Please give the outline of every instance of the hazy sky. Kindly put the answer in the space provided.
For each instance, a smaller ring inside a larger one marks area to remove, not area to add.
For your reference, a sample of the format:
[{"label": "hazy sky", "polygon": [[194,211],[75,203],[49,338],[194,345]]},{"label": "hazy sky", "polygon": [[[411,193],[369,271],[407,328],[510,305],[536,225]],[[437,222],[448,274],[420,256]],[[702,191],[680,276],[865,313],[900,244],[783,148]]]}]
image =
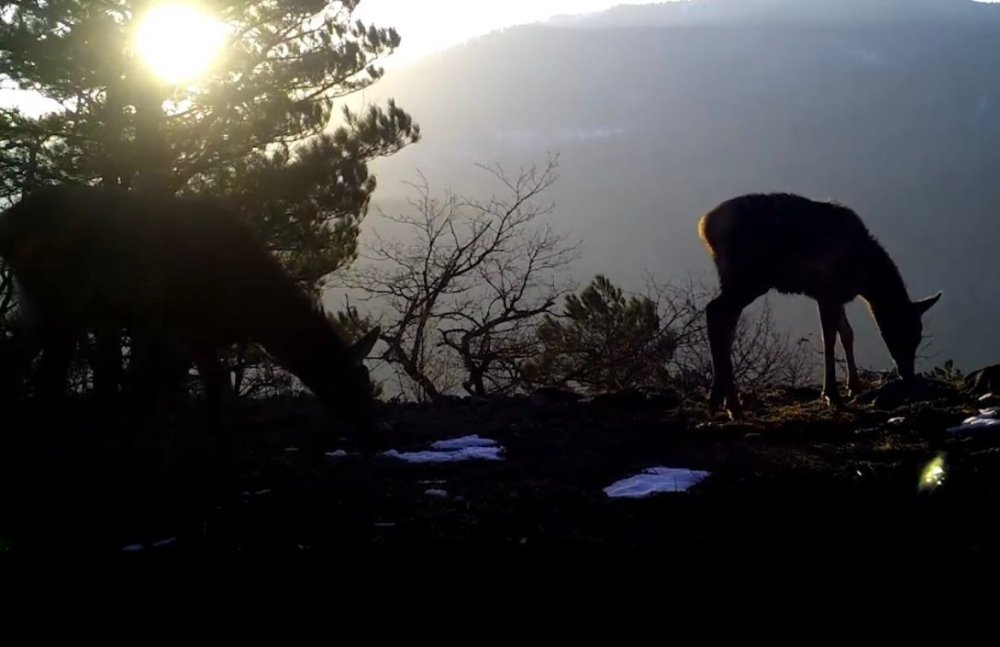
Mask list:
[{"label": "hazy sky", "polygon": [[[382,64],[386,67],[408,63],[425,55],[504,27],[544,20],[555,15],[576,14],[600,11],[620,4],[647,4],[672,0],[362,0],[354,16],[377,26],[395,27],[402,37],[402,43],[399,49]],[[38,112],[50,105],[46,102],[39,102],[32,97],[6,91],[0,87],[0,105],[19,105],[29,112]],[[977,0],[985,2],[1000,2],[1000,0]]]},{"label": "hazy sky", "polygon": [[[555,15],[584,13],[598,11],[621,4],[646,4],[662,0],[362,0],[354,16],[379,27],[395,27],[402,37],[402,45],[382,65],[386,67],[407,63],[427,54],[503,27],[542,20]],[[0,105],[18,105],[29,113],[37,113],[51,108],[52,104],[25,93],[13,93],[0,88]]]},{"label": "hazy sky", "polygon": [[386,65],[407,62],[433,51],[450,46],[503,27],[542,20],[555,15],[584,13],[598,11],[622,4],[649,4],[658,0],[362,0],[355,16],[379,26],[396,28],[402,39],[401,47],[386,61]]},{"label": "hazy sky", "polygon": [[[624,4],[650,4],[672,0],[362,0],[355,15],[363,20],[382,27],[395,27],[402,38],[401,47],[384,63],[386,67],[409,62],[424,55],[506,26],[539,21],[555,15],[593,12]],[[1000,2],[1000,0],[977,0],[983,2]]]}]

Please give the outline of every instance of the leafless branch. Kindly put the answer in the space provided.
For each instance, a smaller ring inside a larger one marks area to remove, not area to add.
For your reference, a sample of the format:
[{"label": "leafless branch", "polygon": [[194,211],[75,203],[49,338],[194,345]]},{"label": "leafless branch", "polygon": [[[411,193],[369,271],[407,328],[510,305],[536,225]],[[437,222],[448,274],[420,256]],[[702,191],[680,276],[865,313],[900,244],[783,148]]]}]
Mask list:
[{"label": "leafless branch", "polygon": [[504,194],[480,201],[447,192],[440,198],[433,196],[424,175],[410,185],[415,195],[409,199],[410,213],[378,215],[397,226],[402,230],[390,240],[377,233],[372,243],[360,251],[358,267],[341,278],[342,286],[362,292],[371,309],[378,309],[386,360],[416,385],[421,399],[440,397],[460,383],[467,392],[481,395],[518,388],[518,362],[534,352],[534,326],[572,286],[560,276],[579,255],[579,245],[541,221],[552,213],[555,205],[541,197],[556,181],[557,158],[551,156],[542,167],[532,166],[511,177],[498,165],[478,165],[496,180]]}]

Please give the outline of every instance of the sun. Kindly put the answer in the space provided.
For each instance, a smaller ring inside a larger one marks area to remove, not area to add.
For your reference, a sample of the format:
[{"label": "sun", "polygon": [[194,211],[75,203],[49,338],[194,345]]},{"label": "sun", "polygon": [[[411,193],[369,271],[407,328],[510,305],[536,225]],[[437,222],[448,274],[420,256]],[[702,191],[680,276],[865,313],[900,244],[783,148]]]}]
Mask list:
[{"label": "sun", "polygon": [[159,4],[151,8],[140,17],[135,34],[135,46],[142,61],[156,76],[169,83],[175,83],[192,80],[206,71],[221,50],[226,38],[226,25],[211,17],[191,4]]}]

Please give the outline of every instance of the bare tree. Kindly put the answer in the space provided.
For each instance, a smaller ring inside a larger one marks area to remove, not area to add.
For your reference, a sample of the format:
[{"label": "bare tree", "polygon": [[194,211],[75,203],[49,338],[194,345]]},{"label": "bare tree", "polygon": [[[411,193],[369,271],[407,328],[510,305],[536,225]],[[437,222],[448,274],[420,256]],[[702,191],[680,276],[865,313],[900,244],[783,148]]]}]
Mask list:
[{"label": "bare tree", "polygon": [[[362,247],[357,268],[339,278],[343,286],[360,292],[372,317],[381,327],[386,349],[381,357],[395,369],[403,387],[419,399],[435,399],[460,387],[476,395],[512,391],[519,383],[519,363],[534,352],[536,341],[534,330],[543,314],[549,312],[572,285],[559,277],[577,257],[579,246],[541,220],[553,213],[554,205],[541,197],[556,182],[557,157],[549,157],[543,167],[522,168],[517,175],[509,175],[498,165],[477,165],[499,183],[504,195],[480,201],[448,192],[440,199],[433,196],[423,175],[413,185],[416,196],[408,201],[414,212],[395,216],[379,210],[380,218],[395,224],[399,233],[390,239],[377,234],[373,243]],[[356,311],[349,306],[348,313],[357,321]]]},{"label": "bare tree", "polygon": [[5,263],[0,263],[0,329],[5,335],[10,330],[10,320],[16,310],[17,306],[16,292],[13,279],[13,275],[9,267]]}]

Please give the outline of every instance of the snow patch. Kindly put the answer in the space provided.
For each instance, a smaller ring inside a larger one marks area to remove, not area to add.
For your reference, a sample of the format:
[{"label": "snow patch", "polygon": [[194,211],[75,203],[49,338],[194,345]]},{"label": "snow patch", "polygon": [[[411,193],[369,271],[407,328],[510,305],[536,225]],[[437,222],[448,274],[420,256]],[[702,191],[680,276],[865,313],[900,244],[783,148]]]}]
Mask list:
[{"label": "snow patch", "polygon": [[988,428],[1000,426],[1000,407],[992,407],[979,410],[979,414],[966,418],[961,424],[948,429],[949,432],[955,434],[981,431]]},{"label": "snow patch", "polygon": [[162,548],[174,545],[178,542],[176,537],[169,537],[167,538],[156,541],[149,545],[141,544],[130,544],[122,547],[121,552],[139,552],[151,549]]},{"label": "snow patch", "polygon": [[483,438],[477,435],[470,435],[452,439],[437,441],[431,444],[431,449],[441,451],[448,451],[457,450],[474,447],[492,447],[498,445],[495,440],[487,438]]},{"label": "snow patch", "polygon": [[616,482],[604,489],[608,497],[615,498],[642,498],[661,493],[669,493],[684,492],[691,487],[709,476],[709,472],[682,468],[672,468],[659,466],[647,469],[638,474]]},{"label": "snow patch", "polygon": [[433,442],[429,451],[401,452],[395,450],[387,450],[381,455],[412,463],[437,463],[456,462],[472,460],[503,460],[502,454],[503,448],[495,440],[474,435]]}]

